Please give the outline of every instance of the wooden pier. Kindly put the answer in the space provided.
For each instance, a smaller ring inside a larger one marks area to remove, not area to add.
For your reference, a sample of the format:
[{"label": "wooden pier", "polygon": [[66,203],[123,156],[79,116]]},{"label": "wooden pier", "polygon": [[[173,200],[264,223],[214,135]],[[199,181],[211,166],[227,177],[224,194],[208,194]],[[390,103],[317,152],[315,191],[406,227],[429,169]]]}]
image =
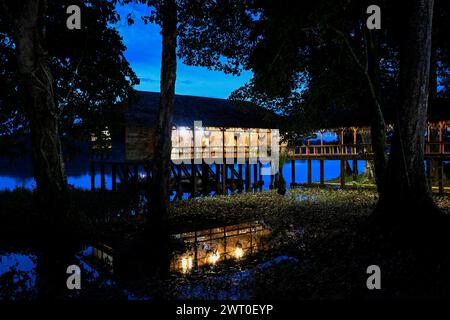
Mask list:
[{"label": "wooden pier", "polygon": [[[264,185],[262,177],[262,162],[250,163],[247,157],[244,163],[236,164],[208,164],[204,162],[197,164],[191,159],[189,164],[178,164],[172,163],[171,170],[171,189],[175,194],[175,199],[181,199],[183,193],[189,193],[191,197],[205,195],[255,191],[262,190]],[[307,185],[313,185],[312,172],[313,161],[319,161],[319,185],[325,185],[325,161],[336,160],[340,161],[339,185],[344,188],[346,181],[346,172],[349,163],[351,168],[353,181],[357,181],[358,171],[358,160],[372,160],[373,154],[370,144],[325,144],[321,145],[309,145],[287,148],[287,161],[291,161],[291,187],[297,186],[295,161],[307,161]],[[96,172],[100,172],[100,190],[106,190],[106,172],[110,172],[111,180],[111,190],[116,191],[119,187],[136,186],[145,187],[149,183],[151,175],[151,163],[147,161],[124,161],[102,160],[91,160],[91,190],[96,190]],[[443,161],[450,161],[450,143],[425,143],[426,174],[432,182],[433,174],[438,183],[439,193],[444,193],[443,170]],[[273,188],[276,184],[278,176],[270,176],[270,183],[269,188]]]},{"label": "wooden pier", "polygon": [[[170,185],[171,190],[176,193],[174,199],[181,199],[184,193],[189,193],[191,197],[215,194],[224,194],[238,192],[245,192],[262,190],[264,183],[262,177],[262,171],[263,166],[261,161],[253,164],[248,161],[241,164],[208,164],[204,162],[197,164],[192,162],[189,164],[177,164],[173,162],[171,166]],[[91,184],[91,190],[106,191],[106,172],[110,172],[111,180],[111,191],[117,191],[120,187],[124,188],[132,186],[145,188],[149,184],[151,177],[151,163],[147,161],[123,161],[101,160],[91,160],[90,170]],[[96,188],[96,173],[100,171],[100,187]],[[272,179],[271,189],[276,180]]]}]

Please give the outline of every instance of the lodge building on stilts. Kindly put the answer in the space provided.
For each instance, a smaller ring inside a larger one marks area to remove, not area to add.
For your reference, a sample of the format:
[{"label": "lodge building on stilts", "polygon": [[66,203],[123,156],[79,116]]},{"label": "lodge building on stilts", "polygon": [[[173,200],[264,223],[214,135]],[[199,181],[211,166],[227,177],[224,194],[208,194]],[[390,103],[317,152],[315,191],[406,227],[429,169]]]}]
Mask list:
[{"label": "lodge building on stilts", "polygon": [[[249,103],[237,103],[222,99],[180,95],[176,95],[174,107],[172,143],[171,187],[176,199],[188,192],[191,196],[262,190],[264,182],[263,177],[264,167],[278,167],[278,157],[280,153],[286,153],[286,161],[291,161],[291,187],[296,185],[296,161],[307,161],[307,185],[315,183],[312,179],[312,165],[314,160],[319,161],[320,175],[318,185],[325,185],[325,160],[340,160],[339,185],[345,187],[347,166],[351,163],[352,179],[356,181],[358,173],[358,160],[370,161],[373,157],[370,139],[369,116],[342,113],[327,115],[333,120],[298,146],[289,146],[281,141],[279,129],[282,118],[264,109]],[[123,112],[123,128],[113,135],[107,130],[103,131],[101,140],[97,135],[92,137],[93,155],[91,162],[91,189],[105,190],[107,186],[106,171],[110,172],[108,186],[113,191],[121,187],[147,185],[151,176],[151,160],[155,142],[155,126],[158,113],[160,94],[151,92],[138,92],[136,102]],[[424,133],[424,147],[427,175],[441,193],[444,192],[444,182],[443,163],[450,160],[450,105],[447,99],[438,99],[430,102],[427,129]],[[269,188],[273,187],[280,176],[276,169],[271,171]],[[388,141],[393,128],[388,118]],[[97,170],[101,173],[98,187],[95,178]],[[335,138],[331,140],[323,138],[331,133]]]}]

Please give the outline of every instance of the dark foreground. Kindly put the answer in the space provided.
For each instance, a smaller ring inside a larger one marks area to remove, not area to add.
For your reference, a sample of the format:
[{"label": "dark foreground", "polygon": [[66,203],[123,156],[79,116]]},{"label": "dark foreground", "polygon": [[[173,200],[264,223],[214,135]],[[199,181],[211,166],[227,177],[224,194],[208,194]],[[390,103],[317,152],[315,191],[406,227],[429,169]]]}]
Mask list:
[{"label": "dark foreground", "polygon": [[[271,231],[266,240],[267,248],[236,261],[228,261],[185,274],[174,273],[167,281],[148,277],[122,283],[102,270],[101,266],[89,264],[84,268],[91,273],[100,272],[89,281],[80,292],[67,294],[63,299],[109,300],[154,299],[172,300],[179,299],[223,300],[227,299],[280,300],[366,299],[387,300],[409,298],[450,298],[450,251],[446,250],[445,240],[450,232],[444,222],[431,233],[429,224],[404,224],[410,232],[389,228],[372,227],[370,215],[378,199],[374,191],[365,189],[352,189],[342,190],[311,188],[300,188],[281,196],[274,192],[248,193],[230,196],[185,200],[175,203],[172,210],[171,223],[174,233],[231,225],[249,221],[262,221]],[[73,190],[72,195],[72,211],[77,212],[78,220],[72,223],[81,250],[85,244],[101,241],[117,245],[139,232],[143,224],[142,199],[131,194],[92,193]],[[0,254],[16,253],[33,254],[33,244],[40,235],[34,220],[30,193],[24,189],[0,194]],[[14,280],[14,272],[0,273],[0,299],[33,299],[39,294],[34,290],[16,291],[23,283]],[[367,286],[367,268],[372,265],[379,266],[381,274],[381,290],[369,290]],[[450,197],[434,197],[438,205],[446,213],[450,208]]]}]

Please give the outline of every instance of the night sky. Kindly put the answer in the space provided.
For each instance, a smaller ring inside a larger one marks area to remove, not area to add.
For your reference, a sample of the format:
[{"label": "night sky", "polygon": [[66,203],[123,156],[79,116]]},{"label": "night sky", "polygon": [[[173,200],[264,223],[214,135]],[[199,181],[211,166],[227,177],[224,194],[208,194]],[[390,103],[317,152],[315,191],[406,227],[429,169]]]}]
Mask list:
[{"label": "night sky", "polygon": [[[136,90],[153,91],[159,92],[161,53],[161,40],[160,27],[154,24],[145,25],[140,18],[143,15],[150,9],[143,5],[129,5],[127,6],[118,6],[118,12],[122,19],[116,26],[122,36],[127,49],[125,54],[133,69],[141,81],[140,85],[136,86]],[[210,71],[205,68],[187,66],[178,61],[177,72],[176,93],[180,94],[222,98],[227,98],[231,92],[249,81],[251,77],[251,72],[246,72],[238,77],[227,75],[221,72]],[[134,16],[135,24],[131,26],[126,25],[125,17],[131,11]]]}]

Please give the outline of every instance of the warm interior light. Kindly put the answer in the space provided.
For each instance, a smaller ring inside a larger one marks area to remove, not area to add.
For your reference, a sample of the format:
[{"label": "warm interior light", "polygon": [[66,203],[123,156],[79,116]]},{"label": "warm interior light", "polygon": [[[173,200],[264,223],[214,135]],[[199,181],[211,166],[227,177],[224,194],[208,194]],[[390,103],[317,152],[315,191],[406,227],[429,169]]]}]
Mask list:
[{"label": "warm interior light", "polygon": [[182,272],[185,273],[189,272],[192,268],[193,264],[193,259],[190,255],[189,257],[183,257],[181,261],[181,264]]},{"label": "warm interior light", "polygon": [[235,250],[234,251],[234,255],[236,259],[239,259],[243,257],[244,253],[244,252],[241,245],[238,243],[236,246]]},{"label": "warm interior light", "polygon": [[212,253],[209,257],[209,263],[213,264],[214,266],[216,263],[220,258],[220,254],[216,251]]},{"label": "warm interior light", "polygon": [[185,127],[181,127],[178,129],[178,133],[181,138],[184,138],[188,136],[189,132],[187,128]]}]

